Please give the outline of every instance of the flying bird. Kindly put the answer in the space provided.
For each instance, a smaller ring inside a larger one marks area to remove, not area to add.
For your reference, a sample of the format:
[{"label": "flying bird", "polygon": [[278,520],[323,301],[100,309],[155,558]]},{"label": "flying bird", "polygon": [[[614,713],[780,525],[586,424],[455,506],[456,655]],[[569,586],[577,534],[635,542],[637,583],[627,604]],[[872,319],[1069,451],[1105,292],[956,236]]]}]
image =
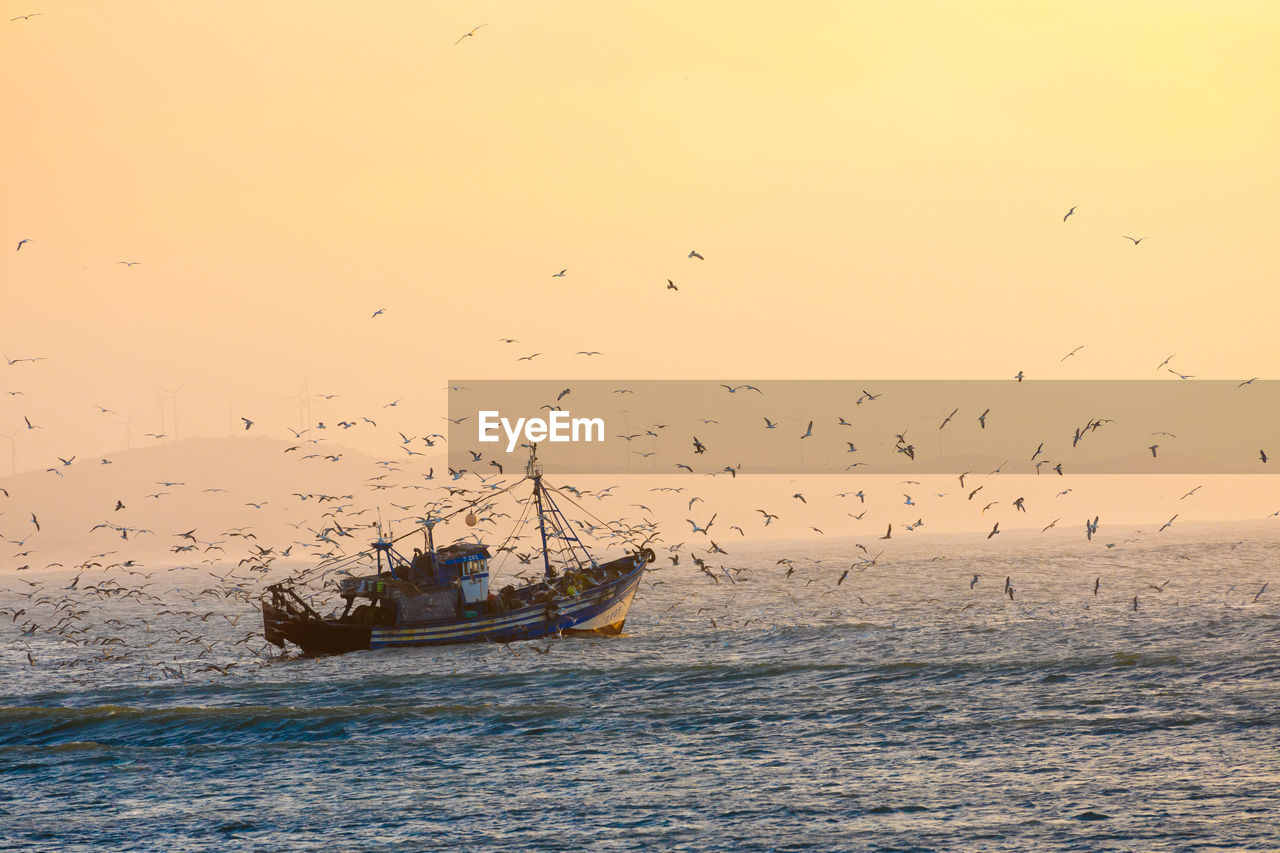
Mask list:
[{"label": "flying bird", "polygon": [[1125,239],[1129,240],[1136,246],[1146,239],[1146,237],[1138,238],[1134,238],[1130,236],[1126,235],[1122,235]]},{"label": "flying bird", "polygon": [[1072,206],[1068,212],[1064,215],[1063,219],[1064,223],[1071,215],[1073,215],[1076,210],[1076,206]]},{"label": "flying bird", "polygon": [[558,403],[558,401],[571,392],[571,388],[566,388],[558,394],[556,399]]},{"label": "flying bird", "polygon": [[552,277],[564,277],[567,272],[567,268],[565,268],[552,275]]},{"label": "flying bird", "polygon": [[30,238],[22,238],[17,244],[16,251],[20,251],[23,245],[27,243],[31,242]]},{"label": "flying bird", "polygon": [[479,25],[468,32],[459,37],[455,44],[456,45],[462,42],[466,37],[473,37],[478,30],[483,27],[489,25],[486,23]]},{"label": "flying bird", "polygon": [[380,315],[384,313],[386,309],[384,308],[378,308],[371,316],[371,318],[375,318]]},{"label": "flying bird", "polygon": [[678,291],[679,289],[674,283],[671,279],[667,279],[667,289]]},{"label": "flying bird", "polygon": [[245,425],[245,431],[249,430],[254,424],[254,421],[247,418],[242,417],[240,418]]},{"label": "flying bird", "polygon": [[885,535],[878,538],[882,539],[887,540],[891,538],[892,525],[890,522]]},{"label": "flying bird", "polygon": [[688,258],[692,259],[695,258],[700,260],[704,259],[702,255],[695,250],[691,250],[689,253]]},{"label": "flying bird", "polygon": [[985,429],[985,419],[990,410],[989,408],[978,417],[978,421],[982,429]]},{"label": "flying bird", "polygon": [[988,535],[987,539],[991,538],[999,532],[998,527],[998,523],[997,521]]},{"label": "flying bird", "polygon": [[1072,356],[1080,350],[1085,347],[1082,345],[1077,347],[1065,355],[1060,361],[1061,362]]},{"label": "flying bird", "polygon": [[130,261],[120,260],[116,262],[127,267],[131,267],[135,265],[140,265],[141,262],[134,261]]},{"label": "flying bird", "polygon": [[806,433],[799,437],[802,439],[807,438],[812,436],[813,420],[809,421]]},{"label": "flying bird", "polygon": [[27,20],[31,17],[39,16],[44,13],[29,13],[31,14],[17,16],[10,19],[10,22],[14,22],[20,20]]},{"label": "flying bird", "polygon": [[1175,514],[1169,521],[1164,524],[1159,528],[1158,532],[1163,532],[1163,530],[1171,526],[1173,522],[1176,518],[1178,514]]}]

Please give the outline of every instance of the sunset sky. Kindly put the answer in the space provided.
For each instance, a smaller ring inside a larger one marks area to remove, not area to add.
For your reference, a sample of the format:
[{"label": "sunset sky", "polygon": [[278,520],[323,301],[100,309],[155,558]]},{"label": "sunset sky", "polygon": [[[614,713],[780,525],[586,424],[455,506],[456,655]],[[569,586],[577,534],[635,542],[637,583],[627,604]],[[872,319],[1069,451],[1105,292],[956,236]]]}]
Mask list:
[{"label": "sunset sky", "polygon": [[386,434],[444,432],[445,382],[462,378],[1007,378],[1153,378],[1166,355],[1181,373],[1221,379],[1278,376],[1275,204],[1280,192],[1280,6],[1270,2],[643,3],[5,3],[0,45],[6,118],[0,140],[0,354],[46,360],[1,366],[0,411],[0,435],[16,437],[19,470],[123,449],[163,430],[156,386],[178,390],[178,437],[231,434],[249,417],[262,434],[286,438],[304,392],[342,396],[312,403],[315,419],[371,416],[383,432],[351,430],[343,442],[382,453]]}]

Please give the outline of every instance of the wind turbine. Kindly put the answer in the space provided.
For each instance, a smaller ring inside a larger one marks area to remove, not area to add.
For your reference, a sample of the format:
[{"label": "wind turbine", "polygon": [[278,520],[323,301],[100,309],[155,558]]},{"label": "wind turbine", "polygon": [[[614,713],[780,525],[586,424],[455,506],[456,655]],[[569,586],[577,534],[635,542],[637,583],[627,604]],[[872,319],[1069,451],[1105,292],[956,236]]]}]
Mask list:
[{"label": "wind turbine", "polygon": [[156,384],[152,383],[159,400],[157,407],[161,415],[161,433],[164,434],[164,407],[165,395],[169,397],[173,413],[173,419],[172,432],[169,437],[178,438],[177,393],[188,383],[184,382],[172,390]]},{"label": "wind turbine", "polygon": [[[111,423],[125,427],[126,441],[126,450],[131,449],[131,426],[132,422],[137,416],[139,412],[136,411],[125,420],[121,420],[111,421]],[[163,433],[163,423],[160,431]]]},{"label": "wind turbine", "polygon": [[20,428],[13,433],[3,436],[3,437],[9,441],[11,449],[11,475],[16,474],[16,443],[15,436],[24,430]]}]

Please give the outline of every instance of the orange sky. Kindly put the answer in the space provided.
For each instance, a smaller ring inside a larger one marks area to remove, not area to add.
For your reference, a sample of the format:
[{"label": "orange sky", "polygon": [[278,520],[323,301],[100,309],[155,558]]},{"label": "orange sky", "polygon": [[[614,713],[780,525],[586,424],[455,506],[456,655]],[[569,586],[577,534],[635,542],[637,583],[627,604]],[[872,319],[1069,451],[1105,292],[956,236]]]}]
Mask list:
[{"label": "orange sky", "polygon": [[445,380],[466,377],[716,378],[1007,377],[1020,370],[1039,377],[1149,378],[1167,355],[1183,373],[1222,378],[1280,375],[1273,209],[1280,190],[1280,6],[1269,2],[657,3],[27,3],[3,2],[0,49],[7,118],[0,139],[0,353],[47,360],[1,367],[0,410],[0,435],[16,434],[20,469],[122,449],[127,418],[135,447],[162,427],[154,385],[179,387],[179,434],[227,435],[249,416],[265,434],[286,438],[302,388],[342,397],[312,406],[316,418],[374,417],[383,432],[352,430],[343,440],[382,453],[385,433],[442,431]]}]

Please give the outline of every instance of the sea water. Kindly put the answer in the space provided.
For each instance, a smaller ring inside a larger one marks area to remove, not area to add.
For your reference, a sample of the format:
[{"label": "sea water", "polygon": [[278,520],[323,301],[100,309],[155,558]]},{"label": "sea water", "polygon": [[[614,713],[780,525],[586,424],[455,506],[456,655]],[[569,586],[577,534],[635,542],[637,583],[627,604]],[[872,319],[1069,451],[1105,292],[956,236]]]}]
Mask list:
[{"label": "sea water", "polygon": [[[0,848],[7,850],[807,850],[1275,850],[1280,841],[1280,588],[1263,590],[1280,552],[1275,542],[1151,540],[1119,547],[1020,546],[1010,551],[900,545],[890,558],[844,544],[731,544],[718,581],[683,562],[648,573],[621,637],[384,650],[313,659],[262,649],[260,617],[249,603],[208,590],[207,579],[162,572],[145,591],[162,603],[65,588],[67,577],[4,581],[0,605],[29,612],[0,618]],[[50,609],[81,613],[54,632]]]}]

